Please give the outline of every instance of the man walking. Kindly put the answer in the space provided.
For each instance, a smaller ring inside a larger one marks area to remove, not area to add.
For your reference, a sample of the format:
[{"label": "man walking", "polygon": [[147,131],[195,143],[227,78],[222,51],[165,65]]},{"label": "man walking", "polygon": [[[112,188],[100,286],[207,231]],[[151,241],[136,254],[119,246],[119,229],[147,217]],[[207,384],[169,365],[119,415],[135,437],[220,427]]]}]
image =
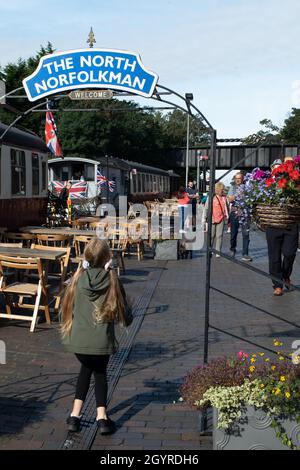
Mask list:
[{"label": "man walking", "polygon": [[253,260],[248,253],[250,239],[249,238],[250,225],[250,221],[240,224],[238,213],[238,210],[235,204],[236,197],[244,181],[244,177],[242,173],[238,172],[234,177],[234,182],[228,193],[228,200],[231,205],[231,210],[229,220],[230,225],[231,229],[230,250],[234,258],[236,253],[237,239],[239,228],[241,225],[243,243],[242,254],[242,260],[249,262]]},{"label": "man walking", "polygon": [[198,191],[193,181],[191,179],[188,183],[188,188],[187,186],[186,191],[188,195],[190,200],[189,203],[192,210],[192,225],[193,229],[195,229],[196,223],[197,202],[197,200],[198,196],[199,197]]},{"label": "man walking", "polygon": [[[269,268],[269,273],[278,279],[273,279],[274,296],[282,296],[283,284],[289,290],[291,287],[291,282],[290,278],[298,247],[299,233],[299,227],[297,223],[288,228],[280,228],[268,226],[266,230],[266,236],[268,248]],[[280,160],[275,160],[271,166],[271,170],[273,170],[283,162]],[[294,160],[290,157],[286,157],[283,161]]]}]

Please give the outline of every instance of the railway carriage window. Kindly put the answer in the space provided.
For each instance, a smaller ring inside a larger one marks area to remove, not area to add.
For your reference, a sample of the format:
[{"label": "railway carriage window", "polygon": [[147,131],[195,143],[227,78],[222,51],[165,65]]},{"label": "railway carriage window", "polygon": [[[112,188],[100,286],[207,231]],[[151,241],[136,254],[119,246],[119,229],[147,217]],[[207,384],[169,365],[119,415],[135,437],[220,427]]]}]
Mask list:
[{"label": "railway carriage window", "polygon": [[84,174],[86,181],[94,181],[95,177],[95,172],[94,165],[90,164],[86,164]]},{"label": "railway carriage window", "polygon": [[155,175],[153,175],[153,192],[157,192],[157,176]]},{"label": "railway carriage window", "polygon": [[141,193],[139,192],[141,192],[141,185],[142,183],[141,178],[141,174],[140,174],[138,175],[137,176],[138,185],[137,192]]},{"label": "railway carriage window", "polygon": [[145,192],[146,190],[146,175],[144,174],[142,174],[142,192]]},{"label": "railway carriage window", "polygon": [[[67,166],[63,167],[62,166],[61,173],[61,180],[64,181],[68,181],[70,179],[69,174],[69,167]],[[76,179],[74,178],[72,177],[72,179]]]},{"label": "railway carriage window", "polygon": [[25,152],[19,150],[11,149],[11,187],[12,195],[26,195],[26,169]]},{"label": "railway carriage window", "polygon": [[150,192],[151,188],[150,187],[150,176],[148,173],[146,176],[146,192]]},{"label": "railway carriage window", "polygon": [[45,191],[46,190],[47,182],[47,176],[46,178],[47,171],[47,167],[46,162],[42,162],[42,191]]},{"label": "railway carriage window", "polygon": [[39,193],[39,157],[37,154],[33,153],[32,154],[32,195],[38,195]]},{"label": "railway carriage window", "polygon": [[136,174],[132,174],[132,192],[135,193],[136,193],[137,186],[136,181]]}]

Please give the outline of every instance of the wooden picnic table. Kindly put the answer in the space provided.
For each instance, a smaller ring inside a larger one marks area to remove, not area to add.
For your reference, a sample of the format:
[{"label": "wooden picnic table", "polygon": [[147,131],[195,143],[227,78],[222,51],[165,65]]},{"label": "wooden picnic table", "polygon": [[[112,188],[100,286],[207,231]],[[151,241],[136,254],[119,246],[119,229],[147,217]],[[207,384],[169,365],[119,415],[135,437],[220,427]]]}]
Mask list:
[{"label": "wooden picnic table", "polygon": [[62,247],[60,251],[41,250],[28,248],[6,247],[0,247],[0,255],[11,256],[13,257],[17,256],[22,257],[27,257],[38,258],[49,261],[52,260],[57,260],[66,255],[66,251]]}]

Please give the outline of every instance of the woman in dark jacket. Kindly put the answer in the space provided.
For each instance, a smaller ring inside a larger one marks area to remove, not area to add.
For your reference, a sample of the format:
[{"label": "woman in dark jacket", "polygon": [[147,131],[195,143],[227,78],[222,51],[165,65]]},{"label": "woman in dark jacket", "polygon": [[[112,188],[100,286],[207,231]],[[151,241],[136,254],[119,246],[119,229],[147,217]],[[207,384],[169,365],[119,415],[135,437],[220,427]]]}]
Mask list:
[{"label": "woman in dark jacket", "polygon": [[97,424],[101,434],[107,434],[113,432],[115,428],[113,421],[108,418],[106,413],[107,383],[106,370],[110,355],[117,351],[117,345],[113,323],[118,322],[127,327],[132,321],[132,314],[126,300],[125,292],[114,270],[111,269],[111,253],[107,242],[94,237],[88,244],[84,253],[84,266],[77,271],[66,291],[63,301],[61,314],[62,318],[61,331],[64,343],[69,351],[74,353],[81,364],[81,369],[78,377],[74,403],[72,412],[67,421],[69,431],[78,431],[80,427],[81,410],[89,388],[92,373],[95,380],[95,391],[97,411]]}]

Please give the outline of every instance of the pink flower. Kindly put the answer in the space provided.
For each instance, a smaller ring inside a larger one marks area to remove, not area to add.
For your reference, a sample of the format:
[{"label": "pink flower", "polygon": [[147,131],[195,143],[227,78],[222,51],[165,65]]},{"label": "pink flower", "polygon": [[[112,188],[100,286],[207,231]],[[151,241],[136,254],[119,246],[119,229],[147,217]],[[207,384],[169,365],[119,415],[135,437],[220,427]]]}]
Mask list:
[{"label": "pink flower", "polygon": [[239,360],[243,360],[249,357],[249,354],[248,354],[241,350],[241,352],[240,350],[237,354],[237,356]]}]

